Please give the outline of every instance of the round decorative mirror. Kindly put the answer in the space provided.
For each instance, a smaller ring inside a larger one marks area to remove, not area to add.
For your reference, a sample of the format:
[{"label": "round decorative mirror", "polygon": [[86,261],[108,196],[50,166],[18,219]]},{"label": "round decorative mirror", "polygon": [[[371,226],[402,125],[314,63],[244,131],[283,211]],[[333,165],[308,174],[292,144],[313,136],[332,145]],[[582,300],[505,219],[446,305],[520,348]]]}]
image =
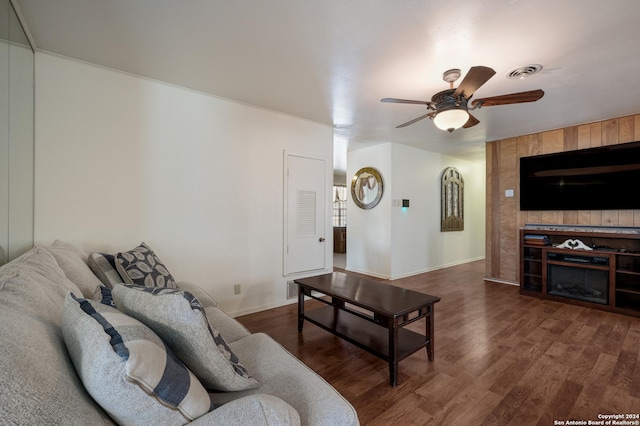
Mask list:
[{"label": "round decorative mirror", "polygon": [[352,180],[351,185],[351,192],[352,198],[356,205],[363,209],[370,209],[376,206],[379,202],[383,193],[383,181],[381,175],[376,169],[370,167],[366,167],[357,171]]}]

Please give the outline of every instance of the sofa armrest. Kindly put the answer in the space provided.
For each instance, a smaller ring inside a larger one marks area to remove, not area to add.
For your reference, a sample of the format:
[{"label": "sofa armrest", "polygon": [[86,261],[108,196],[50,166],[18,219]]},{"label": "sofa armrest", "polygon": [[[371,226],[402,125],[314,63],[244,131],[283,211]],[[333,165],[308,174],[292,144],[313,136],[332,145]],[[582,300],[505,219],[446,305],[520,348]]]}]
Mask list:
[{"label": "sofa armrest", "polygon": [[217,307],[217,303],[215,299],[205,292],[202,288],[195,284],[187,282],[177,282],[177,285],[180,290],[184,290],[189,292],[194,295],[203,307]]},{"label": "sofa armrest", "polygon": [[205,311],[208,321],[212,327],[218,330],[227,343],[231,343],[241,339],[251,334],[242,324],[227,314],[223,311],[216,307],[206,307]]},{"label": "sofa armrest", "polygon": [[200,287],[195,284],[187,282],[178,282],[177,285],[180,290],[188,291],[196,297],[205,310],[207,318],[211,325],[220,332],[227,343],[233,342],[251,334],[243,325],[218,308],[217,302]]},{"label": "sofa armrest", "polygon": [[300,426],[300,418],[296,410],[284,401],[274,396],[262,394],[256,394],[237,399],[223,405],[200,417],[189,424],[194,426],[215,425],[227,425],[231,426],[240,425],[263,425],[284,426],[288,425],[295,426]]}]

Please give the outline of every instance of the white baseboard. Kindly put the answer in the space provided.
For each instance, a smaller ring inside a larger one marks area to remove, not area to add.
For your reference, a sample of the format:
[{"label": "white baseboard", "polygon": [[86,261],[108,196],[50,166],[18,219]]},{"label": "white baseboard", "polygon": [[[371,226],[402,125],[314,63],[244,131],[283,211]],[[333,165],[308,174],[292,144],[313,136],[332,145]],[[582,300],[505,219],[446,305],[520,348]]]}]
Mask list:
[{"label": "white baseboard", "polygon": [[234,318],[240,316],[247,315],[262,311],[276,308],[292,304],[297,303],[297,298],[295,299],[291,299],[283,301],[279,303],[273,304],[263,305],[251,308],[229,311],[224,310],[228,315]]},{"label": "white baseboard", "polygon": [[350,272],[366,275],[382,279],[389,280],[390,278],[389,276],[383,275],[369,271],[359,270],[346,268],[345,271]]},{"label": "white baseboard", "polygon": [[519,288],[520,284],[519,283],[506,280],[503,280],[494,278],[484,277],[483,280],[489,282],[494,282],[500,284],[505,284],[509,285],[518,286]]},{"label": "white baseboard", "polygon": [[347,268],[346,271],[367,275],[382,279],[391,280],[399,279],[433,271],[447,268],[460,265],[477,261],[485,259],[485,256],[479,256],[479,257],[468,259],[428,268],[422,270],[414,271],[404,274],[395,276],[391,276],[383,275],[375,273],[369,271],[359,270]]},{"label": "white baseboard", "polygon": [[446,264],[433,267],[427,268],[423,270],[416,271],[392,277],[392,280],[404,278],[420,274],[434,271],[451,267],[473,262],[485,259],[485,256],[481,256],[476,258],[468,259],[463,260]]}]

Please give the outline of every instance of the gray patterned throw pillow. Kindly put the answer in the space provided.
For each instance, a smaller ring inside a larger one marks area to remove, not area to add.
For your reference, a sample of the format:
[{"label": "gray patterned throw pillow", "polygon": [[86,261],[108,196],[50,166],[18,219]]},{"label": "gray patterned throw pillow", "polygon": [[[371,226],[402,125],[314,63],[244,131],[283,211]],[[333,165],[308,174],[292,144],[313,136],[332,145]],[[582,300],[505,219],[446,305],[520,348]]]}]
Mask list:
[{"label": "gray patterned throw pillow", "polygon": [[120,310],[144,323],[160,336],[202,383],[208,390],[227,391],[240,391],[259,387],[260,383],[250,375],[226,342],[221,334],[208,320],[204,309],[198,301],[191,293],[176,289],[156,288],[116,285],[113,290],[113,297]]},{"label": "gray patterned throw pillow", "polygon": [[156,287],[177,288],[176,282],[165,266],[150,247],[143,242],[137,247],[127,252],[116,253],[115,260],[117,271],[127,284],[131,284],[149,287]]}]

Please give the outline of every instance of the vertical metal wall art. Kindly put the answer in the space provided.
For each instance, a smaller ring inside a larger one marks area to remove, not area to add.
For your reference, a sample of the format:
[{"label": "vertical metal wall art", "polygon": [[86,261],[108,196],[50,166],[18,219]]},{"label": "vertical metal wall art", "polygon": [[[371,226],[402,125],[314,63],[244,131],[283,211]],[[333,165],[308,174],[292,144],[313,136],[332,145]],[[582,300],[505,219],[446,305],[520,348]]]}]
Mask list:
[{"label": "vertical metal wall art", "polygon": [[461,173],[454,167],[448,167],[443,171],[441,179],[441,232],[452,231],[460,231],[464,230],[464,180]]}]

